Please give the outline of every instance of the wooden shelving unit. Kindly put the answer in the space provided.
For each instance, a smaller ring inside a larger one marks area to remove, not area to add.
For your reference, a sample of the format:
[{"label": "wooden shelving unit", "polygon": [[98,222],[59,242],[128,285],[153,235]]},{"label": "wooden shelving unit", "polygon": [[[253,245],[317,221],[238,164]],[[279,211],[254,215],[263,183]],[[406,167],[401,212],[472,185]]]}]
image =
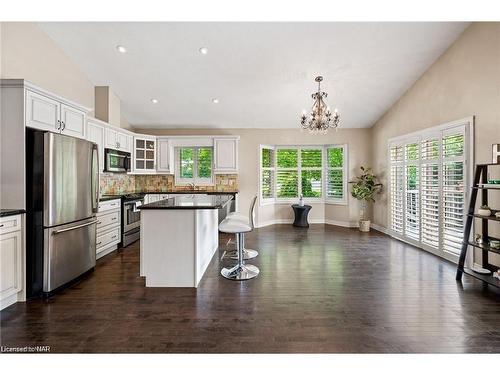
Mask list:
[{"label": "wooden shelving unit", "polygon": [[[488,205],[488,191],[500,190],[500,187],[489,187],[479,186],[482,184],[487,183],[488,167],[495,166],[500,166],[500,164],[478,164],[475,170],[474,179],[469,207],[467,215],[466,224],[464,230],[464,239],[457,268],[456,279],[460,282],[464,273],[480,280],[489,285],[495,286],[500,288],[500,281],[491,275],[486,275],[475,272],[471,269],[464,266],[469,246],[481,249],[482,253],[482,267],[493,272],[498,270],[498,267],[490,264],[488,259],[490,251],[500,255],[500,249],[492,248],[489,245],[489,239],[498,239],[489,235],[489,222],[500,222],[500,218],[496,218],[495,214],[499,210],[492,210],[491,216],[476,215],[475,210],[478,192],[481,191],[481,205]],[[481,219],[482,235],[483,243],[478,243],[469,240],[474,219],[475,218]]]}]

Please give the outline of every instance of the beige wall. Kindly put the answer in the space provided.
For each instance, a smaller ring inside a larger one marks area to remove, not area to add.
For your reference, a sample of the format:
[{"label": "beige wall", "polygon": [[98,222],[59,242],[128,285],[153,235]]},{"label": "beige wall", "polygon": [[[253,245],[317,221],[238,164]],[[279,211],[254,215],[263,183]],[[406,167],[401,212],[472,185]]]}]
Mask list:
[{"label": "beige wall", "polygon": [[[312,135],[307,132],[302,132],[298,129],[275,130],[259,129],[184,129],[139,129],[140,133],[162,135],[240,135],[239,154],[239,164],[240,210],[246,211],[251,197],[258,192],[259,180],[259,145],[264,144],[270,145],[303,144],[340,144],[347,143],[349,148],[349,179],[356,173],[361,165],[369,165],[370,159],[370,129],[343,129],[336,131],[329,131],[327,135]],[[359,213],[357,201],[349,196],[348,205],[332,205],[314,204],[309,217],[311,221],[333,221],[343,225],[349,223],[356,225]],[[259,223],[268,223],[275,220],[281,221],[286,220],[292,220],[293,214],[289,204],[284,205],[269,205],[258,207],[257,218]]]},{"label": "beige wall", "polygon": [[1,78],[16,78],[25,79],[47,90],[90,108],[94,108],[94,85],[49,37],[34,23],[17,23],[4,22],[0,23],[1,31]]},{"label": "beige wall", "polygon": [[[382,176],[383,183],[387,186],[387,145],[390,138],[473,115],[475,116],[474,146],[476,163],[484,163],[491,162],[491,144],[500,142],[500,23],[473,23],[457,40],[390,109],[371,129],[371,136],[373,144],[373,161],[375,172]],[[384,227],[388,226],[388,214],[387,189],[375,205],[373,215],[374,223]],[[497,199],[492,202],[491,207],[500,207],[500,200],[497,194]],[[497,168],[496,176],[500,175]]]},{"label": "beige wall", "polygon": [[[373,143],[373,162],[375,171],[382,176],[383,182],[387,185],[387,149],[388,139],[469,116],[475,115],[475,163],[491,162],[491,143],[500,143],[500,23],[473,23],[458,39],[398,101],[390,109],[370,130]],[[375,205],[373,219],[376,224],[386,227],[388,211],[387,197],[385,193]]]}]

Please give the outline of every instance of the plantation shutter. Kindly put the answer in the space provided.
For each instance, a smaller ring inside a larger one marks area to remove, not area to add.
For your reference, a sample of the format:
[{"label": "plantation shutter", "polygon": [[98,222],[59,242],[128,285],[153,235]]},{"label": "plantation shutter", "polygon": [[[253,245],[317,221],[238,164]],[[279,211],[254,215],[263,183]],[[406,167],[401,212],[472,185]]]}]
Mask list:
[{"label": "plantation shutter", "polygon": [[459,125],[430,129],[404,137],[399,137],[389,143],[389,172],[390,210],[389,214],[390,230],[394,235],[443,257],[454,261],[458,259],[463,240],[465,206],[467,195],[467,155],[472,153],[467,147],[469,136],[469,129],[465,122]]},{"label": "plantation shutter", "polygon": [[402,234],[403,232],[403,220],[404,208],[403,201],[404,193],[403,180],[404,176],[403,155],[403,147],[399,145],[390,147],[390,208],[391,229],[396,232]]},{"label": "plantation shutter", "polygon": [[464,184],[464,150],[465,144],[463,131],[445,133],[442,142],[443,172],[443,250],[456,254],[460,253],[461,244],[463,240],[465,195]]},{"label": "plantation shutter", "polygon": [[421,168],[421,210],[422,232],[422,242],[436,249],[439,247],[439,219],[440,215],[439,208],[440,183],[439,170],[439,136],[435,137],[431,137],[421,142],[421,157],[422,161]]},{"label": "plantation shutter", "polygon": [[405,234],[410,238],[416,240],[420,240],[420,217],[419,168],[418,159],[419,161],[419,147],[418,143],[405,144],[406,179],[406,197],[405,228]]},{"label": "plantation shutter", "polygon": [[274,149],[270,147],[262,147],[261,150],[261,199],[272,199],[274,196],[274,188],[275,160],[275,156]]},{"label": "plantation shutter", "polygon": [[344,161],[344,146],[339,146],[337,147],[328,147],[326,156],[327,160],[327,175],[326,192],[327,198],[334,199],[342,200],[344,197],[344,168],[345,170]]}]

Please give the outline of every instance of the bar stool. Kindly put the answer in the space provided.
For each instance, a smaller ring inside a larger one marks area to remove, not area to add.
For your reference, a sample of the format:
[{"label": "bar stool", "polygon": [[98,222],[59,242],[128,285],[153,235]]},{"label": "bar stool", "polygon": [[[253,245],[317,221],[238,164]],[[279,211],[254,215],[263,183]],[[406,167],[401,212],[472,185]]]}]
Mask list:
[{"label": "bar stool", "polygon": [[[227,219],[234,219],[249,224],[252,230],[255,228],[254,222],[255,212],[255,207],[257,199],[257,194],[252,199],[250,206],[249,211],[248,217],[242,213],[238,212],[232,212],[227,215]],[[251,249],[243,247],[243,259],[246,260],[252,259],[258,257],[258,251]],[[227,255],[232,259],[238,259],[238,251],[232,251]]]},{"label": "bar stool", "polygon": [[244,245],[244,239],[245,233],[252,231],[252,227],[248,224],[235,218],[227,218],[219,224],[219,231],[224,232],[222,233],[236,234],[238,260],[236,265],[230,268],[225,267],[221,271],[221,275],[226,278],[232,280],[237,280],[239,281],[251,279],[257,276],[260,271],[256,266],[247,264],[244,263],[243,253]]}]

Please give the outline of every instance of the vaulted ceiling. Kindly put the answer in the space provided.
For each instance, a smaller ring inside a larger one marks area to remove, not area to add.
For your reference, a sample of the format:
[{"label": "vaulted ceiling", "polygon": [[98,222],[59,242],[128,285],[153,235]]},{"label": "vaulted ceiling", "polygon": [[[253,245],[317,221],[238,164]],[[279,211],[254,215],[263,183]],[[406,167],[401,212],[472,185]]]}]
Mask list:
[{"label": "vaulted ceiling", "polygon": [[[310,95],[317,88],[314,77],[321,74],[324,78],[322,89],[328,93],[327,103],[332,108],[338,108],[342,118],[341,126],[349,128],[369,128],[425,71],[453,42],[466,27],[468,23],[346,23],[108,23],[39,23],[41,27],[83,71],[95,85],[109,86],[121,99],[122,112],[133,127],[153,127],[274,128],[297,128],[302,110],[309,109],[312,103]],[[115,48],[119,45],[126,47],[126,53],[121,53]],[[200,53],[201,46],[209,49],[207,54]],[[212,103],[215,97],[220,103]]]}]

